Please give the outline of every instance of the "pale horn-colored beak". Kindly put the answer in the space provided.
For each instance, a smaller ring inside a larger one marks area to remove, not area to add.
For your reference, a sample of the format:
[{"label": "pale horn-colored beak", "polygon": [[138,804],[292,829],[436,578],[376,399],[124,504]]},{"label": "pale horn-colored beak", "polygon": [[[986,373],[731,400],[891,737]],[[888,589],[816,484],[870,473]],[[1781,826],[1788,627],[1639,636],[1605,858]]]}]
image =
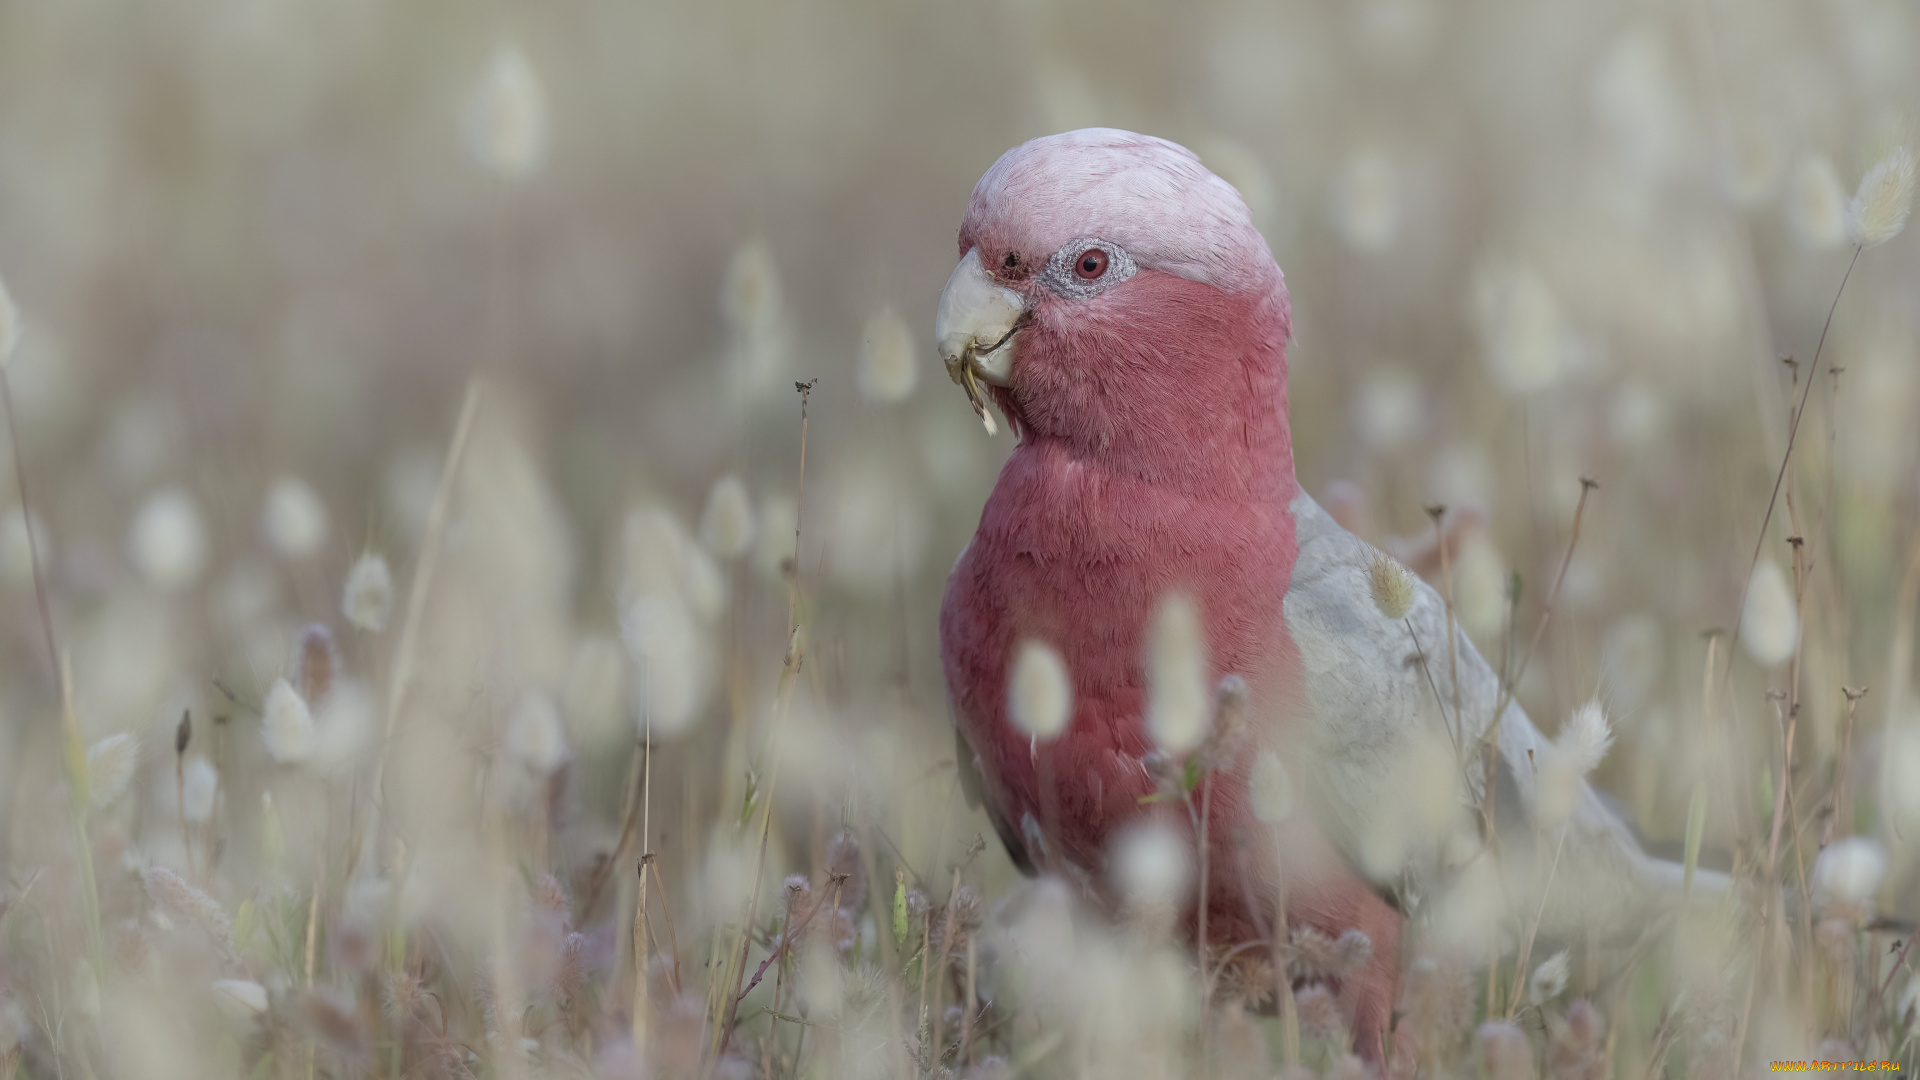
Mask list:
[{"label": "pale horn-colored beak", "polygon": [[1025,323],[1026,306],[1019,294],[996,283],[984,269],[977,249],[970,249],[952,273],[941,296],[934,327],[937,348],[952,380],[967,390],[970,401],[991,434],[996,428],[975,380],[999,386],[1009,385],[1012,373],[1014,333]]}]

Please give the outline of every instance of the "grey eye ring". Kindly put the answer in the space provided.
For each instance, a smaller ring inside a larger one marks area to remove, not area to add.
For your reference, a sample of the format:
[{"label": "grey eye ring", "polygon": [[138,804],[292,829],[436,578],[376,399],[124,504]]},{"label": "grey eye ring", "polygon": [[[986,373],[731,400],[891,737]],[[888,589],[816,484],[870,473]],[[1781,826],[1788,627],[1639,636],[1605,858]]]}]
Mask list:
[{"label": "grey eye ring", "polygon": [[1044,284],[1057,295],[1073,299],[1088,299],[1102,291],[1131,277],[1139,268],[1123,248],[1106,240],[1089,237],[1071,239],[1051,256],[1041,277]]}]

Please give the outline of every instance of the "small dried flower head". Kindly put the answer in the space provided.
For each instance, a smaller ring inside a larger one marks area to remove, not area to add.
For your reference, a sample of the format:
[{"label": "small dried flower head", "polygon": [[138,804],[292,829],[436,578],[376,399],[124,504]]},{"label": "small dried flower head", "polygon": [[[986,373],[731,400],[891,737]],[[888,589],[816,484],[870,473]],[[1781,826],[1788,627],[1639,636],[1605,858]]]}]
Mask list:
[{"label": "small dried flower head", "polygon": [[111,805],[125,793],[137,769],[140,750],[138,738],[134,734],[123,733],[105,737],[88,747],[86,756],[90,803],[96,811]]},{"label": "small dried flower head", "polygon": [[1491,1080],[1534,1080],[1537,1075],[1532,1048],[1523,1032],[1516,1024],[1506,1020],[1489,1020],[1479,1027],[1478,1037],[1487,1077]]},{"label": "small dried flower head", "polygon": [[866,882],[860,841],[852,832],[842,831],[829,841],[825,854],[825,868],[828,875],[842,878],[839,888],[838,903],[842,909],[859,910],[865,906]]},{"label": "small dried flower head", "polygon": [[1847,199],[1834,166],[1825,156],[1816,155],[1802,160],[1795,168],[1789,183],[1787,215],[1791,225],[1804,246],[1817,249],[1836,246],[1845,239],[1847,228]]},{"label": "small dried flower head", "polygon": [[1405,566],[1382,552],[1375,551],[1368,565],[1369,587],[1374,604],[1385,618],[1396,621],[1406,618],[1415,597],[1415,587],[1413,575]]},{"label": "small dried flower head", "polygon": [[547,776],[567,761],[571,755],[557,707],[546,694],[530,692],[522,695],[509,717],[505,738],[506,748],[513,757],[538,776]]},{"label": "small dried flower head", "polygon": [[789,925],[804,915],[811,902],[812,886],[806,875],[797,873],[788,876],[784,883],[782,892],[785,918]]},{"label": "small dried flower head", "polygon": [[1296,1007],[1302,1032],[1337,1044],[1345,1042],[1345,1022],[1336,997],[1324,982],[1315,982],[1296,990]]},{"label": "small dried flower head", "polygon": [[1564,821],[1578,799],[1584,780],[1603,759],[1614,738],[1603,708],[1595,701],[1578,708],[1560,731],[1540,768],[1538,787],[1539,816],[1542,822],[1551,826]]},{"label": "small dried flower head", "polygon": [[224,1015],[236,1022],[251,1022],[267,1010],[269,1003],[267,991],[261,984],[249,980],[225,979],[216,981],[211,986],[214,1002]]},{"label": "small dried flower head", "polygon": [[1848,207],[1847,232],[1852,243],[1865,247],[1876,246],[1893,238],[1902,230],[1910,212],[1915,183],[1916,165],[1914,157],[1905,145],[1897,145],[1866,174]]},{"label": "small dried flower head", "polygon": [[1549,957],[1535,968],[1530,981],[1529,996],[1534,1005],[1539,1006],[1558,998],[1565,990],[1569,979],[1569,951],[1564,949]]},{"label": "small dried flower head", "polygon": [[885,306],[870,316],[865,325],[857,375],[858,388],[867,401],[877,404],[895,403],[909,398],[917,383],[919,371],[914,335],[904,320],[891,306]]},{"label": "small dried flower head", "polygon": [[1431,956],[1422,956],[1410,965],[1402,982],[1401,1009],[1410,1031],[1422,1046],[1432,1051],[1451,1044],[1470,1022],[1475,1005],[1473,970],[1464,963],[1443,962]]},{"label": "small dried flower head", "polygon": [[349,622],[362,630],[377,632],[383,629],[391,612],[394,598],[393,580],[386,559],[376,552],[362,555],[351,568],[345,584],[342,609]]},{"label": "small dried flower head", "polygon": [[1276,986],[1273,965],[1267,958],[1256,955],[1242,955],[1231,959],[1222,975],[1221,994],[1226,999],[1241,1002],[1257,1011],[1273,1000]]},{"label": "small dried flower head", "polygon": [[195,501],[183,488],[168,486],[149,496],[134,519],[129,542],[130,556],[136,568],[149,584],[164,591],[178,590],[192,585],[204,570],[207,557],[207,533]]},{"label": "small dried flower head", "polygon": [[17,349],[21,334],[21,321],[18,309],[4,283],[0,281],[0,367],[6,366]]},{"label": "small dried flower head", "polygon": [[320,705],[330,693],[340,666],[338,650],[331,631],[322,623],[310,623],[301,630],[296,643],[294,662],[300,696],[311,704]]},{"label": "small dried flower head", "polygon": [[1066,732],[1072,713],[1072,686],[1064,660],[1058,650],[1044,642],[1030,639],[1020,644],[1009,683],[1009,713],[1015,728],[1035,739],[1049,741]]},{"label": "small dried flower head", "polygon": [[701,537],[709,549],[722,559],[732,560],[751,550],[755,537],[755,517],[753,507],[745,485],[736,475],[726,475],[716,482],[709,495],[700,525]]},{"label": "small dried flower head", "polygon": [[1357,929],[1350,929],[1335,938],[1311,926],[1299,925],[1289,932],[1288,969],[1290,977],[1303,980],[1322,979],[1342,979],[1358,971],[1371,958],[1373,943],[1368,935]]},{"label": "small dried flower head", "polygon": [[1605,1018],[1592,1004],[1584,1000],[1577,1000],[1568,1007],[1564,1023],[1555,1027],[1549,1039],[1548,1058],[1548,1074],[1555,1080],[1602,1080],[1606,1075]]},{"label": "small dried flower head", "polygon": [[1286,766],[1273,751],[1260,751],[1253,764],[1249,784],[1252,808],[1257,820],[1269,825],[1275,825],[1289,817],[1294,807],[1293,783]]},{"label": "small dried flower head", "polygon": [[1786,575],[1771,558],[1763,558],[1755,567],[1743,607],[1739,636],[1753,660],[1764,667],[1776,667],[1793,656],[1799,640],[1799,629],[1796,606],[1791,586]]},{"label": "small dried flower head", "polygon": [[1855,836],[1835,841],[1822,851],[1816,860],[1812,876],[1812,892],[1816,909],[1860,921],[1872,915],[1875,897],[1887,875],[1888,857],[1885,848],[1875,839]]},{"label": "small dried flower head", "polygon": [[298,764],[312,758],[317,742],[316,727],[308,704],[285,678],[278,678],[270,686],[262,707],[262,738],[269,755],[281,764]]},{"label": "small dried flower head", "polygon": [[304,559],[319,551],[327,539],[329,518],[325,503],[311,485],[297,476],[283,476],[274,482],[268,490],[262,512],[262,528],[273,548],[284,557],[295,560]]},{"label": "small dried flower head", "polygon": [[535,173],[544,163],[547,145],[546,99],[538,76],[525,54],[517,45],[509,43],[499,46],[485,76],[468,103],[465,130],[469,150],[483,167],[508,180],[522,179]]},{"label": "small dried flower head", "polygon": [[198,927],[217,942],[225,946],[232,937],[232,923],[217,901],[170,870],[161,866],[150,866],[141,874],[145,890],[158,909],[171,919]]},{"label": "small dried flower head", "polygon": [[1157,746],[1176,756],[1197,748],[1204,740],[1210,720],[1212,694],[1208,685],[1206,649],[1198,607],[1191,597],[1174,592],[1161,601],[1152,626],[1147,667],[1149,689],[1147,713],[1147,727]]},{"label": "small dried flower head", "polygon": [[1131,906],[1147,909],[1176,905],[1182,900],[1191,883],[1192,871],[1192,854],[1187,840],[1160,821],[1146,821],[1128,828],[1116,838],[1112,864],[1116,871],[1121,892]]},{"label": "small dried flower head", "polygon": [[218,774],[215,766],[204,757],[197,754],[183,762],[181,777],[181,811],[189,823],[205,823],[211,819],[215,811],[218,791]]}]

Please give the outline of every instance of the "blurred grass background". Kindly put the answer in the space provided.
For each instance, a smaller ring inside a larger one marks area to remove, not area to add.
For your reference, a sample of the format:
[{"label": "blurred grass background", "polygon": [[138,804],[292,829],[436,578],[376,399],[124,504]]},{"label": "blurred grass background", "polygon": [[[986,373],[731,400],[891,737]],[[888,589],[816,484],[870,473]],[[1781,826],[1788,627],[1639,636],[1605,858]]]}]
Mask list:
[{"label": "blurred grass background", "polygon": [[[109,954],[89,971],[60,757],[60,698],[44,656],[17,493],[0,533],[0,1000],[0,1060],[23,1076],[308,1074],[319,987],[366,1024],[364,1054],[318,1058],[328,1075],[400,1075],[386,1061],[495,1074],[481,975],[551,871],[601,991],[535,1057],[624,1076],[582,1033],[620,1024],[633,854],[657,851],[691,971],[733,956],[766,801],[775,807],[757,917],[777,915],[783,876],[823,866],[830,838],[851,829],[875,900],[848,929],[885,954],[893,868],[936,901],[983,819],[956,798],[934,619],[944,581],[1011,442],[986,438],[931,355],[930,321],[971,184],[1001,151],[1029,137],[1097,123],[1184,143],[1245,194],[1293,294],[1292,419],[1302,482],[1316,496],[1343,490],[1371,539],[1418,536],[1431,504],[1485,511],[1457,556],[1456,604],[1483,651],[1498,655],[1509,573],[1519,572],[1527,628],[1565,545],[1581,475],[1600,480],[1559,607],[1519,698],[1547,730],[1590,697],[1606,702],[1621,740],[1599,775],[1653,846],[1678,854],[1699,759],[1725,755],[1758,792],[1780,765],[1771,689],[1799,695],[1795,780],[1827,792],[1844,737],[1845,687],[1868,687],[1852,742],[1855,800],[1796,809],[1794,856],[1857,829],[1894,847],[1883,907],[1911,914],[1912,871],[1882,810],[1920,756],[1883,733],[1920,722],[1889,687],[1906,679],[1896,588],[1914,543],[1919,265],[1910,236],[1863,253],[1837,309],[1781,508],[1759,535],[1791,408],[1849,258],[1844,204],[1864,171],[1913,134],[1920,14],[1895,0],[1727,4],[1441,2],[842,4],[0,2],[0,271],[23,316],[9,373],[52,606],[82,742],[136,736],[133,778],[88,820]],[[1719,698],[1738,750],[1700,743],[1705,631],[1738,623],[1751,551],[1790,567],[1789,534],[1808,540],[1796,665],[1736,664]],[[228,912],[286,924],[214,950],[162,950],[151,866],[171,866]],[[420,960],[476,1055],[432,1058],[359,979]],[[269,1020],[205,1041],[164,986],[250,980],[272,992]],[[281,675],[309,696],[329,750],[299,766],[272,760],[258,711]],[[440,563],[418,620],[405,611],[466,385],[484,385],[438,532]],[[1713,804],[1708,862],[1762,859],[1771,804],[1745,790]],[[783,691],[802,379],[812,379],[798,588],[806,663]],[[383,630],[352,628],[341,612],[347,570],[366,553],[390,562],[398,601]],[[643,845],[620,843],[636,734],[651,719],[658,737]],[[302,682],[298,633],[320,622],[339,643],[332,688]],[[1787,1049],[1837,1034],[1807,996],[1776,1033]],[[1015,879],[993,845],[966,872],[991,906]],[[187,760],[215,767],[206,813],[185,820]],[[376,936],[372,959],[328,951],[363,922]],[[617,885],[589,907],[598,866],[620,849]],[[396,654],[415,635],[414,679],[394,695]],[[173,732],[186,712],[194,734],[177,763]]]}]

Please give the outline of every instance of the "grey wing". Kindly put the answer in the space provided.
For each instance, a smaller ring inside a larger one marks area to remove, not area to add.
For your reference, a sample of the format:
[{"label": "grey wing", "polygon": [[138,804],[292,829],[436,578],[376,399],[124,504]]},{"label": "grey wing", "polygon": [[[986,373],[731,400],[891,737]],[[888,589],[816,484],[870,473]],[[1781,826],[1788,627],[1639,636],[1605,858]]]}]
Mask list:
[{"label": "grey wing", "polygon": [[[1487,780],[1483,755],[1473,755],[1500,704],[1500,679],[1455,622],[1451,655],[1445,604],[1437,592],[1416,578],[1413,603],[1404,620],[1389,620],[1373,602],[1367,574],[1375,552],[1335,522],[1304,493],[1294,503],[1299,552],[1285,604],[1285,618],[1300,655],[1307,703],[1314,800],[1327,833],[1349,858],[1378,881],[1391,876],[1422,878],[1442,873],[1460,858],[1456,821],[1420,833],[1384,817],[1405,809],[1406,761],[1445,757],[1456,775],[1458,808],[1469,829],[1479,828]],[[1677,883],[1680,868],[1645,857],[1632,833],[1582,780],[1565,828],[1547,836],[1537,826],[1537,771],[1552,747],[1519,706],[1509,701],[1500,713],[1492,803],[1503,855],[1518,863],[1531,862],[1551,879],[1556,920],[1583,925],[1604,914],[1638,912]],[[1401,839],[1382,863],[1380,836]]]},{"label": "grey wing", "polygon": [[955,727],[956,763],[960,785],[968,807],[984,810],[1014,865],[1025,877],[1037,877],[1038,871],[1019,833],[985,795],[984,783],[975,753],[962,733]]}]

